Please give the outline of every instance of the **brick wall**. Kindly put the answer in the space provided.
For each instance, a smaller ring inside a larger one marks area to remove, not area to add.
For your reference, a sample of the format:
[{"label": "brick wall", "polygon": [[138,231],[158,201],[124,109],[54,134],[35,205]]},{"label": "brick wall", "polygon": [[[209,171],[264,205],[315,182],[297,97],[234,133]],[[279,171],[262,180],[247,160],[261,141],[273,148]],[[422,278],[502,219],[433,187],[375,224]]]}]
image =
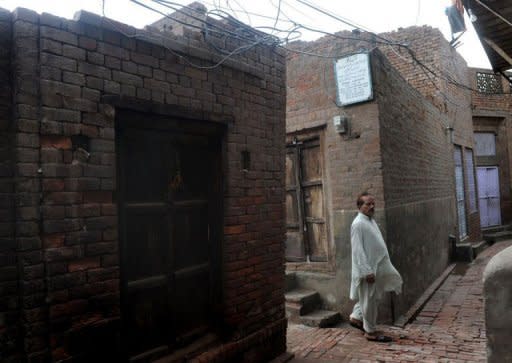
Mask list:
[{"label": "brick wall", "polygon": [[392,260],[404,279],[403,294],[394,298],[395,318],[405,312],[443,271],[449,262],[450,247],[448,236],[453,233],[456,222],[454,204],[453,158],[452,147],[444,126],[450,120],[417,91],[404,84],[404,79],[388,62],[386,58],[374,55],[375,94],[378,103],[381,134],[382,169],[386,207],[386,220],[387,242]]},{"label": "brick wall", "polygon": [[[501,82],[503,94],[498,94],[482,93],[476,91],[472,93],[473,120],[475,132],[493,132],[496,136],[496,158],[476,157],[476,165],[482,166],[489,165],[494,165],[499,167],[500,191],[500,201],[502,224],[506,225],[512,223],[512,119],[511,115],[512,107],[512,98],[510,84],[504,77],[497,75]],[[477,90],[477,72],[492,73],[490,70],[482,69],[470,68],[468,72],[472,88]]]},{"label": "brick wall", "polygon": [[[443,122],[444,128],[453,128],[453,143],[468,148],[474,148],[471,106],[471,83],[468,75],[466,62],[458,52],[450,46],[439,30],[428,26],[411,27],[388,33],[382,35],[395,41],[407,44],[421,63],[412,60],[407,51],[400,48],[383,47],[382,49],[393,66],[400,72],[403,77],[441,112],[447,116]],[[468,233],[468,241],[479,241],[481,237],[478,212],[469,212],[469,206],[466,202]],[[466,187],[466,201],[470,198]],[[430,71],[435,72],[434,76]]]},{"label": "brick wall", "polygon": [[[300,271],[325,272],[336,278],[326,279],[307,287],[315,289],[323,296],[333,296],[330,302],[324,301],[327,307],[344,311],[348,311],[350,303],[346,297],[350,277],[343,266],[350,264],[350,246],[346,234],[351,221],[355,213],[355,199],[360,192],[367,189],[374,193],[380,208],[384,208],[384,194],[381,167],[378,120],[378,107],[376,103],[370,102],[343,108],[338,107],[336,103],[336,88],[333,59],[366,48],[370,48],[373,44],[365,41],[344,41],[342,37],[353,37],[352,33],[345,31],[338,33],[339,39],[325,37],[313,42],[296,42],[289,45],[287,64],[287,96],[286,125],[289,141],[294,137],[305,138],[313,135],[320,136],[320,147],[323,152],[323,188],[327,238],[327,264],[302,264],[295,266],[289,263],[287,270],[297,270],[298,282],[302,283]],[[333,116],[348,115],[350,122],[350,134],[339,135],[333,127]],[[304,283],[314,282],[304,275]],[[315,57],[315,53],[327,57]]]},{"label": "brick wall", "polygon": [[[386,46],[371,52],[374,93],[374,101],[343,107],[337,107],[333,59],[364,49],[372,50],[378,45],[375,38],[363,35],[360,41],[352,40],[357,36],[349,32],[339,32],[337,38],[325,37],[311,43],[299,42],[290,45],[291,50],[287,65],[287,132],[291,137],[316,131],[324,134],[325,203],[330,231],[329,244],[333,265],[330,278],[324,275],[312,279],[310,270],[304,274],[296,270],[296,279],[299,285],[319,291],[326,306],[349,314],[351,307],[348,295],[350,283],[350,225],[356,212],[355,199],[360,191],[367,190],[376,195],[377,205],[376,220],[380,225],[389,247],[392,259],[404,277],[404,294],[394,300],[395,311],[391,312],[391,305],[384,306],[381,317],[387,319],[405,312],[447,265],[450,251],[448,236],[456,232],[453,146],[445,129],[449,125],[457,125],[457,142],[466,142],[472,131],[471,116],[467,119],[466,111],[455,110],[444,97],[450,97],[469,107],[470,96],[467,91],[443,96],[436,90],[445,83],[438,80],[435,87],[427,82],[428,77],[403,53],[404,61]],[[394,40],[406,41],[419,51],[417,57],[442,69],[441,54],[431,51],[448,45],[439,32],[428,27],[418,28],[412,27],[392,34]],[[340,135],[334,130],[332,118],[337,115],[349,116],[350,133]],[[464,69],[457,72],[457,77],[461,76]],[[468,81],[461,77],[460,82]]]},{"label": "brick wall", "polygon": [[[372,42],[360,41],[355,42],[325,37],[311,43],[301,42],[294,43],[289,47],[294,50],[289,53],[287,72],[287,132],[292,133],[319,126],[325,126],[326,174],[329,181],[326,198],[331,209],[354,209],[354,197],[363,190],[371,189],[381,206],[383,201],[382,179],[380,175],[381,163],[379,146],[378,109],[376,103],[367,103],[341,108],[336,105],[336,85],[334,81],[334,68],[333,59],[363,49],[372,48]],[[345,113],[350,118],[351,135],[340,135],[335,132],[332,117]],[[332,58],[322,58],[299,53],[307,52]],[[354,36],[349,32],[338,33],[341,38]],[[342,179],[338,179],[341,173]]]},{"label": "brick wall", "polygon": [[[512,106],[512,98],[510,94],[511,90],[510,82],[499,74],[496,74],[501,83],[503,94],[497,94],[476,92],[472,92],[472,104],[477,112],[480,110],[488,110],[497,112],[510,110]],[[475,91],[478,89],[477,84],[477,74],[478,72],[495,74],[491,71],[493,70],[477,68],[468,68],[468,76],[471,86]]]},{"label": "brick wall", "polygon": [[18,297],[18,278],[16,252],[14,204],[13,167],[12,133],[11,115],[12,111],[11,56],[11,39],[12,35],[11,16],[9,12],[0,9],[0,360],[8,362],[19,360],[19,342],[17,338],[19,334],[18,317],[19,302]]},{"label": "brick wall", "polygon": [[[271,358],[285,349],[283,240],[284,236],[284,61],[281,53],[268,46],[259,46],[217,67],[200,69],[189,63],[206,66],[221,60],[222,56],[209,51],[197,32],[183,39],[167,33],[164,38],[149,32],[137,32],[134,28],[82,12],[76,22],[44,14],[40,16],[30,11],[19,9],[13,15],[13,31],[15,75],[16,139],[17,244],[23,247],[18,255],[21,260],[20,281],[22,286],[24,349],[29,360],[46,359],[60,360],[83,357],[88,339],[84,332],[95,335],[94,327],[107,325],[119,317],[119,260],[117,207],[116,203],[115,128],[116,106],[107,99],[130,99],[133,104],[145,105],[154,110],[171,109],[227,123],[227,132],[223,141],[224,159],[224,227],[222,281],[224,299],[221,319],[227,327],[232,342],[208,353],[206,360],[249,356],[254,360]],[[239,161],[242,150],[251,152],[251,169],[243,172]],[[82,139],[88,140],[89,150],[86,154],[75,144]],[[83,337],[77,346],[75,337]]]},{"label": "brick wall", "polygon": [[38,173],[40,153],[39,119],[40,115],[38,78],[39,70],[37,63],[39,55],[38,27],[32,23],[37,21],[37,15],[19,8],[13,15],[13,70],[14,92],[14,120],[16,131],[14,148],[15,152],[16,238],[18,248],[20,297],[21,304],[22,345],[29,361],[43,358],[49,343],[47,337],[43,335],[48,328],[48,308],[46,304],[46,272],[42,247],[40,210],[41,184]]}]

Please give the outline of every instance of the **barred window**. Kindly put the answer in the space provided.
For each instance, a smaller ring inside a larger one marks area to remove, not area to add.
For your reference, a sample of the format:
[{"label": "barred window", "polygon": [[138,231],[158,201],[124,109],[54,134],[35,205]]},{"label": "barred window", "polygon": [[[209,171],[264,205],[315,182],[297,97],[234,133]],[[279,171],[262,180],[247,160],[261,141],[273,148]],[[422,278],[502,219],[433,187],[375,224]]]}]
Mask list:
[{"label": "barred window", "polygon": [[501,80],[501,76],[493,73],[487,72],[476,72],[477,82],[477,88],[480,93],[494,94],[503,93],[502,83]]},{"label": "barred window", "polygon": [[468,198],[469,212],[471,213],[477,211],[476,194],[475,176],[473,158],[473,150],[466,147],[464,158],[465,166],[466,182],[468,193]]},{"label": "barred window", "polygon": [[455,146],[454,159],[455,157],[455,171],[456,193],[457,213],[458,217],[459,237],[463,238],[467,236],[467,224],[466,220],[465,197],[464,171],[462,156],[462,148],[459,146]]}]

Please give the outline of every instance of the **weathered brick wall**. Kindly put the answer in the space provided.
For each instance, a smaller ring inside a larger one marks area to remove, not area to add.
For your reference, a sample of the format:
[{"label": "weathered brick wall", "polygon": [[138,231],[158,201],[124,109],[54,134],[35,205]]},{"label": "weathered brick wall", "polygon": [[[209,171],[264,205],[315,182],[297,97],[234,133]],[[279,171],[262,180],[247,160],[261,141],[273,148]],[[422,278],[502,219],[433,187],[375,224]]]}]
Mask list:
[{"label": "weathered brick wall", "polygon": [[[326,175],[329,182],[326,191],[326,199],[330,209],[355,209],[354,199],[362,190],[369,189],[374,193],[379,204],[383,207],[383,193],[382,178],[380,174],[381,164],[379,145],[378,106],[373,102],[341,108],[336,104],[336,86],[334,74],[334,59],[364,49],[372,49],[373,42],[342,40],[343,37],[353,37],[352,33],[346,31],[337,33],[341,39],[324,37],[312,43],[299,42],[291,44],[289,48],[297,50],[289,52],[287,72],[287,120],[286,125],[288,133],[299,132],[304,129],[325,126]],[[333,126],[333,116],[346,114],[350,120],[351,135],[341,135],[336,133]],[[314,55],[306,55],[299,52],[308,52]],[[313,54],[318,54],[327,58],[317,57]]]},{"label": "weathered brick wall", "polygon": [[448,264],[450,248],[447,237],[454,232],[455,219],[452,147],[443,125],[450,120],[416,90],[412,89],[384,57],[379,57],[375,52],[374,61],[375,93],[379,108],[381,139],[382,167],[386,207],[387,242],[392,260],[404,279],[403,294],[394,299],[395,317],[403,314],[443,271]]},{"label": "weathered brick wall", "polygon": [[[307,134],[316,128],[325,134],[325,183],[325,202],[331,232],[330,239],[331,254],[335,256],[331,279],[324,276],[313,279],[307,274],[296,273],[298,283],[319,291],[327,306],[349,313],[351,307],[347,297],[350,283],[350,224],[356,211],[355,200],[358,193],[366,189],[375,194],[377,201],[376,218],[387,240],[393,261],[404,277],[404,294],[394,300],[395,318],[406,310],[444,269],[448,263],[450,248],[448,236],[456,231],[453,146],[444,127],[455,124],[460,125],[458,139],[467,141],[472,129],[470,116],[459,110],[455,111],[444,97],[435,92],[443,83],[438,80],[435,87],[427,81],[428,77],[415,64],[404,61],[386,46],[372,52],[372,69],[375,97],[373,101],[339,108],[335,103],[336,89],[334,78],[333,59],[363,49],[374,49],[378,44],[370,36],[367,42],[352,40],[357,35],[347,32],[339,32],[336,38],[325,37],[310,43],[299,42],[289,45],[298,54],[289,55],[287,66],[287,132],[291,135]],[[441,55],[423,46],[430,45],[437,50],[445,40],[437,30],[426,28],[404,29],[400,39],[393,34],[393,40],[406,40],[418,49],[418,56],[425,62],[440,62]],[[349,116],[350,134],[342,135],[335,132],[331,119],[337,115]],[[462,105],[469,105],[469,94],[465,91],[445,97],[459,98]],[[388,304],[381,313],[387,319],[392,318]],[[303,52],[325,56],[332,58],[314,57]]]},{"label": "weathered brick wall", "polygon": [[[382,35],[395,41],[406,44],[415,54],[416,60],[411,59],[407,51],[398,47],[385,47],[381,48],[395,68],[399,70],[403,77],[441,112],[447,116],[442,123],[448,135],[448,128],[453,128],[453,143],[468,148],[473,148],[473,129],[472,124],[470,80],[468,75],[466,62],[458,52],[450,46],[439,30],[428,26],[411,27],[388,33]],[[481,236],[479,225],[479,216],[478,212],[467,212],[468,234],[469,241],[480,240]],[[470,197],[466,187],[466,201]],[[465,207],[469,211],[469,205]]]},{"label": "weathered brick wall", "polygon": [[[438,108],[446,112],[446,100],[438,90],[441,86],[443,82],[428,72],[427,67],[437,73],[443,69],[439,69],[442,61],[441,57],[440,46],[444,41],[443,35],[440,31],[429,26],[414,27],[402,28],[396,31],[380,34],[385,38],[401,44],[405,44],[412,50],[416,58],[416,61],[407,49],[397,46],[380,48],[389,60],[395,69],[399,71],[403,78]],[[418,61],[427,66],[423,67]]]},{"label": "weathered brick wall", "polygon": [[13,171],[12,128],[12,94],[11,71],[11,41],[12,35],[11,14],[0,8],[0,361],[15,361],[19,359],[19,336],[18,313],[19,308],[18,293],[18,283],[15,230]]},{"label": "weathered brick wall", "polygon": [[[268,46],[255,47],[234,60],[230,59],[217,67],[200,69],[192,66],[182,56],[194,63],[207,66],[223,58],[209,51],[197,33],[189,38],[177,38],[167,33],[165,39],[149,34],[131,36],[136,29],[83,12],[78,21],[71,21],[45,14],[39,16],[31,11],[17,10],[13,16],[16,75],[16,123],[24,127],[17,132],[17,141],[18,244],[23,244],[21,277],[26,355],[34,359],[51,355],[53,361],[81,356],[88,341],[84,338],[78,346],[69,342],[86,328],[119,317],[119,261],[117,208],[114,198],[116,190],[115,141],[115,107],[102,99],[104,95],[130,97],[134,101],[173,106],[199,115],[207,113],[229,122],[224,144],[225,171],[223,265],[223,319],[233,339],[229,346],[210,352],[206,360],[219,356],[266,359],[285,349],[283,240],[284,236],[284,61],[281,54]],[[241,151],[251,152],[251,170],[241,171]],[[89,138],[88,154],[75,147],[76,137]]]},{"label": "weathered brick wall", "polygon": [[[512,97],[510,83],[504,77],[499,76],[500,80],[501,78],[503,94],[495,94],[483,93],[475,91],[472,94],[473,120],[475,132],[492,132],[496,134],[496,158],[476,158],[476,163],[481,166],[490,165],[497,165],[499,169],[500,193],[500,201],[502,224],[508,224],[512,222],[512,118],[511,114],[512,110]],[[492,71],[485,69],[469,68],[468,73],[472,88],[477,90],[477,81],[476,72],[482,72],[488,73]]]},{"label": "weathered brick wall", "polygon": [[[311,134],[321,135],[323,155],[323,188],[327,235],[328,263],[320,267],[321,264],[304,264],[296,267],[296,280],[299,284],[319,292],[326,307],[338,310],[347,314],[352,307],[348,297],[350,282],[350,249],[349,228],[356,211],[355,199],[363,190],[368,190],[376,196],[379,211],[377,218],[383,222],[384,190],[381,170],[380,139],[380,131],[378,125],[378,106],[374,101],[341,108],[336,105],[336,87],[334,71],[334,59],[359,50],[372,47],[372,42],[344,40],[343,37],[353,37],[352,33],[344,31],[336,34],[341,38],[325,37],[311,43],[299,42],[290,44],[287,62],[287,100],[286,127],[289,138],[304,138]],[[350,126],[350,133],[341,135],[337,133],[333,125],[333,116],[348,115]],[[323,270],[328,273],[312,279],[307,273],[303,275],[300,271],[317,272]]]},{"label": "weathered brick wall", "polygon": [[40,210],[41,182],[38,174],[40,154],[39,150],[40,142],[40,115],[38,77],[39,41],[38,37],[37,14],[19,9],[13,13],[13,56],[12,61],[14,92],[14,121],[16,133],[14,149],[15,155],[16,229],[16,238],[18,249],[21,314],[20,323],[22,329],[23,349],[29,361],[44,359],[50,342],[44,334],[48,327],[48,313],[46,287],[48,283],[42,247]]},{"label": "weathered brick wall", "polygon": [[415,56],[415,59],[410,56],[408,50],[398,47],[380,47],[393,65],[405,79],[410,84],[429,100],[443,113],[448,115],[451,122],[448,126],[454,127],[454,143],[465,146],[472,147],[473,143],[471,124],[471,91],[467,88],[471,87],[467,72],[467,64],[460,54],[452,48],[439,30],[428,26],[414,26],[397,31],[381,34],[385,37],[408,46]]}]

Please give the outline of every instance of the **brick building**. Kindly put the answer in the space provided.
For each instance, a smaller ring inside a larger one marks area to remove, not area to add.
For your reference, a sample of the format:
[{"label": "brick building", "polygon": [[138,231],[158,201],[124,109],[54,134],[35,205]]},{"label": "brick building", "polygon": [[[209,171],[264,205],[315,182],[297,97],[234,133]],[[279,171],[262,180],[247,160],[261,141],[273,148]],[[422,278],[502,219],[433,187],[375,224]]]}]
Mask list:
[{"label": "brick building", "polygon": [[469,72],[472,87],[474,91],[472,96],[473,118],[475,137],[475,161],[477,169],[481,222],[482,228],[510,225],[512,221],[512,177],[511,173],[512,167],[512,106],[511,85],[509,80],[489,70],[469,68]]},{"label": "brick building", "polygon": [[[348,315],[352,305],[348,298],[350,282],[350,225],[357,211],[355,200],[360,192],[367,190],[376,196],[377,206],[376,218],[386,239],[392,260],[404,279],[404,294],[387,300],[380,313],[384,320],[395,320],[406,312],[447,266],[454,251],[453,235],[457,244],[472,244],[481,240],[474,168],[470,81],[465,61],[449,44],[438,30],[430,27],[414,27],[380,35],[395,42],[407,44],[415,55],[415,60],[404,47],[383,45],[381,38],[344,31],[309,43],[299,42],[293,44],[287,63],[287,273],[296,288],[319,293],[324,307]],[[336,76],[333,61],[365,50],[369,52],[373,97],[366,102],[340,106],[336,99]],[[333,122],[340,119],[348,120],[347,126],[339,130]],[[428,68],[439,75],[434,78]]]},{"label": "brick building", "polygon": [[[222,43],[211,34],[208,41],[195,29],[180,29],[181,36],[174,35],[171,30],[139,30],[83,11],[72,21],[19,8],[12,13],[0,10],[0,217],[0,358],[1,362],[40,361],[90,362],[123,360],[148,361],[167,355],[167,361],[196,358],[200,361],[254,362],[267,360],[285,351],[284,274],[283,257],[284,221],[285,59],[269,38],[247,28],[244,37]],[[250,43],[250,48],[228,59],[212,48],[228,51]],[[229,31],[231,24],[212,19],[209,24]]]},{"label": "brick building", "polygon": [[[406,62],[389,48],[384,48],[387,56],[393,64],[410,84],[417,89],[442,112],[447,116],[446,129],[454,146],[454,177],[456,205],[456,235],[459,245],[471,245],[477,243],[481,240],[481,231],[477,195],[476,176],[474,170],[474,138],[472,121],[472,97],[471,88],[472,84],[468,71],[468,67],[462,56],[451,47],[439,30],[424,25],[424,27],[413,27],[386,34],[396,41],[403,42],[410,45],[420,63],[415,61]],[[429,74],[429,69],[438,75],[436,78]]]}]

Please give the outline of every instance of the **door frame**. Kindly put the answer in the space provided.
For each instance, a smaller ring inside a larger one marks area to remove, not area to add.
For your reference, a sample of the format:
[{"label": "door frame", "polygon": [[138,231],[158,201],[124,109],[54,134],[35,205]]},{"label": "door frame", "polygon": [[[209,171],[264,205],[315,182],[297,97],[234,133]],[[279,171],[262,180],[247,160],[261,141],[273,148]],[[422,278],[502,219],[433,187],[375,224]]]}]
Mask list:
[{"label": "door frame", "polygon": [[[301,247],[304,254],[304,258],[285,256],[287,266],[296,266],[296,268],[301,270],[326,271],[331,269],[333,251],[331,250],[329,221],[328,182],[324,150],[324,126],[317,128],[308,130],[308,132],[300,132],[288,134],[285,146],[285,154],[290,153],[294,155],[296,166],[295,174],[293,177],[295,181],[295,185],[293,189],[286,185],[286,192],[294,190],[297,204],[298,224],[295,226],[299,231],[301,238]],[[321,182],[322,188],[323,220],[325,239],[325,258],[319,259],[311,259],[310,252],[309,238],[304,227],[306,223],[306,212],[304,203],[303,186],[301,171],[302,158],[301,150],[318,146],[321,161],[322,177]],[[287,230],[290,227],[287,222]]]},{"label": "door frame", "polygon": [[489,228],[501,225],[502,221],[501,208],[501,198],[500,183],[499,170],[499,166],[495,165],[491,165],[487,166],[477,166],[477,180],[478,178],[478,171],[481,169],[485,169],[486,171],[490,169],[496,170],[497,178],[497,197],[496,195],[498,206],[497,205],[498,219],[498,224],[490,224],[486,226],[483,226],[482,221],[482,210],[480,207],[480,200],[485,198],[485,199],[489,200],[489,198],[482,195],[480,188],[482,187],[480,182],[478,185],[478,190],[479,208],[481,217],[480,218],[480,222],[483,228]]},{"label": "door frame", "polygon": [[[222,276],[223,224],[224,215],[223,200],[223,173],[225,162],[225,134],[227,129],[226,124],[207,120],[200,120],[184,117],[184,112],[178,112],[179,116],[175,116],[176,112],[162,113],[149,113],[128,107],[116,108],[115,116],[116,174],[116,184],[115,201],[118,207],[118,243],[119,265],[120,275],[119,279],[120,289],[120,296],[121,346],[126,347],[126,318],[122,318],[126,313],[127,294],[126,283],[126,257],[123,245],[124,241],[123,233],[126,221],[123,208],[120,208],[124,195],[121,185],[122,166],[120,160],[122,150],[120,133],[123,128],[127,128],[159,130],[186,135],[198,135],[210,137],[215,148],[215,165],[212,169],[215,174],[214,178],[217,182],[211,195],[210,202],[215,212],[209,212],[211,223],[209,231],[212,243],[211,249],[212,279],[212,284],[210,285],[212,301],[212,315],[211,328],[218,336],[223,331],[222,306]],[[151,357],[172,354],[173,349],[154,353],[152,349],[140,354],[142,360]],[[130,359],[129,353],[126,348],[122,348],[121,352],[125,361]],[[159,348],[155,344],[155,349]]]}]

